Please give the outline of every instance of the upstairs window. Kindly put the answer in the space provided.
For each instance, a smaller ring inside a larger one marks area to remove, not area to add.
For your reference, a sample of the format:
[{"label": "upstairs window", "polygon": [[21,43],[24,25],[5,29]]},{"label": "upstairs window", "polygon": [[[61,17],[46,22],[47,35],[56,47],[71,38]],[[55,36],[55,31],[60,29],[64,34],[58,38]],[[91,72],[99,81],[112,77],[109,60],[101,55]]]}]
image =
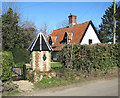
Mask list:
[{"label": "upstairs window", "polygon": [[63,39],[63,42],[67,44],[68,44],[68,36],[66,31]]},{"label": "upstairs window", "polygon": [[52,45],[52,40],[50,36],[49,40],[49,44]]},{"label": "upstairs window", "polygon": [[89,45],[92,44],[92,39],[89,39]]},{"label": "upstairs window", "polygon": [[69,44],[70,40],[68,35],[66,31],[63,38],[60,42],[61,45],[61,43],[65,44]]},{"label": "upstairs window", "polygon": [[50,36],[49,40],[49,44],[52,46],[56,41],[57,40],[57,36]]},{"label": "upstairs window", "polygon": [[71,41],[73,37],[73,33],[67,33],[68,37],[68,43],[70,43],[70,41]]}]

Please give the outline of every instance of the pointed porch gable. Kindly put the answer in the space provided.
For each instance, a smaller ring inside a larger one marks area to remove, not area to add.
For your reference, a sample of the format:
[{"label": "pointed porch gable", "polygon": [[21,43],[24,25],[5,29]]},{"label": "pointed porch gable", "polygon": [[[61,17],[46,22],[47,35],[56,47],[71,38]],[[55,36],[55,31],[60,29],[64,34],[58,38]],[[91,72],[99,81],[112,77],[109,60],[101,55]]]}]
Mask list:
[{"label": "pointed porch gable", "polygon": [[51,47],[46,40],[46,39],[42,33],[40,33],[42,32],[38,33],[37,37],[36,37],[30,46],[28,50],[31,51],[52,51],[52,48]]}]

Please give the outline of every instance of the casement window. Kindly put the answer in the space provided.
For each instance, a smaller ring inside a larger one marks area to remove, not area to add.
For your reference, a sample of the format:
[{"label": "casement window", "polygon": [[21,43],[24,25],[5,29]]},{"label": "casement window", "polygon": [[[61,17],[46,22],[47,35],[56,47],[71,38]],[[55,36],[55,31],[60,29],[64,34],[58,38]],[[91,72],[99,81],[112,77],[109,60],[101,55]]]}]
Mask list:
[{"label": "casement window", "polygon": [[89,44],[92,44],[92,39],[89,39]]}]

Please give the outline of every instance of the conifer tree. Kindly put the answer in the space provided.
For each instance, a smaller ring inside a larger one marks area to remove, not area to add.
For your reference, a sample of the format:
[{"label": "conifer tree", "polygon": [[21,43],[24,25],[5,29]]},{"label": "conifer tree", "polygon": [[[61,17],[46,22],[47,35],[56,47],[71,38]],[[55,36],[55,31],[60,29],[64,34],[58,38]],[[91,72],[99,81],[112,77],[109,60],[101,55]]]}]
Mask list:
[{"label": "conifer tree", "polygon": [[[19,24],[20,19],[17,13],[16,12],[14,13],[12,9],[13,8],[9,8],[7,12],[6,13],[2,15],[2,46],[3,50],[10,51],[12,51],[12,49],[17,48],[28,48],[31,42],[34,37],[35,34],[33,33],[36,33],[37,29],[36,31],[35,27],[32,26],[28,26],[30,25],[26,23],[21,26]],[[28,25],[27,26],[27,27],[24,26]]]},{"label": "conifer tree", "polygon": [[[119,42],[120,44],[120,5],[119,5],[117,9],[116,18],[117,22],[116,26],[117,24],[116,32],[117,30],[116,34],[117,32],[117,42]],[[120,2],[118,3],[120,4]]]},{"label": "conifer tree", "polygon": [[2,45],[3,43],[3,48],[6,50],[10,50],[14,47],[16,47],[14,46],[18,43],[15,41],[19,40],[17,39],[16,38],[19,32],[18,30],[19,26],[18,27],[18,22],[19,16],[18,18],[17,13],[13,13],[13,12],[12,8],[9,8],[7,12],[7,14],[6,12],[3,16],[2,14],[2,34],[3,40]]},{"label": "conifer tree", "polygon": [[[109,9],[106,9],[105,13],[101,19],[102,19],[102,22],[99,26],[100,30],[99,31],[99,36],[102,43],[114,42],[113,41],[113,5],[109,7],[107,8]],[[120,6],[117,7],[116,5],[116,16],[115,14],[116,20],[116,41],[119,42],[120,42],[120,35],[119,37],[120,33]]]}]

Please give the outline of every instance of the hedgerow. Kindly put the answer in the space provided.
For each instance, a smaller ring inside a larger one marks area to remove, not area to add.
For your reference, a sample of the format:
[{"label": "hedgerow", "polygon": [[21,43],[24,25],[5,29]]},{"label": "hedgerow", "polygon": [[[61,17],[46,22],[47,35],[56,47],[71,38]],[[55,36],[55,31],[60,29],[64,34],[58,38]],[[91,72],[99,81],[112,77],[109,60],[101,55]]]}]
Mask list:
[{"label": "hedgerow", "polygon": [[76,44],[73,44],[69,45],[64,46],[64,48],[59,53],[58,58],[59,56],[59,61],[63,64],[64,64],[65,67],[69,68],[73,68],[79,70],[81,70],[83,72],[90,72],[94,69],[95,70],[99,70],[107,72],[110,69],[115,66],[119,66],[120,54],[120,44],[100,44],[84,45]]},{"label": "hedgerow", "polygon": [[14,63],[13,56],[11,52],[7,52],[6,51],[2,52],[2,76],[1,80],[4,81],[6,81],[11,80],[11,76],[12,74],[11,69]]}]

